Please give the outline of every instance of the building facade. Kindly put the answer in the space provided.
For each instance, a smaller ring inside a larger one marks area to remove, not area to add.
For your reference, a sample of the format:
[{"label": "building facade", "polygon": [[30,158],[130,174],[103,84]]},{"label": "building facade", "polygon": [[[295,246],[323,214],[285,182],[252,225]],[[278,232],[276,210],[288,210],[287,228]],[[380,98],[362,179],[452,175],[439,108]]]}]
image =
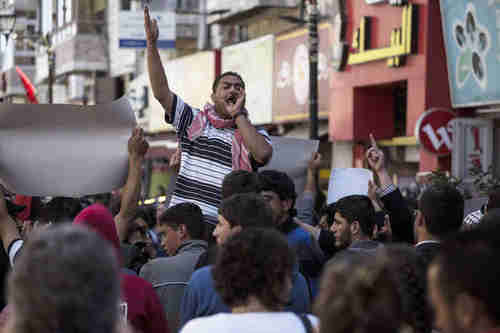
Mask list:
[{"label": "building facade", "polygon": [[37,34],[40,28],[39,23],[39,12],[35,2],[27,1],[15,1],[10,4],[16,17],[16,25],[13,32],[7,37],[3,34],[0,39],[1,82],[0,87],[0,98],[5,102],[16,103],[24,103],[26,100],[24,87],[16,71],[16,65],[29,77],[33,78],[36,70],[35,62],[36,56],[36,47],[28,40],[16,37]]}]

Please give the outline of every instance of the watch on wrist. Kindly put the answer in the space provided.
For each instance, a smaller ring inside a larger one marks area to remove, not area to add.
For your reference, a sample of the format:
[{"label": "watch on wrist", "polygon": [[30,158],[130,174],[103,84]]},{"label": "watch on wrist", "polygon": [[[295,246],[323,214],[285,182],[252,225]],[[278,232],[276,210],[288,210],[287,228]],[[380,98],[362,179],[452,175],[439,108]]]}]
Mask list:
[{"label": "watch on wrist", "polygon": [[235,120],[236,120],[238,116],[243,115],[241,116],[247,117],[247,112],[245,110],[241,110],[239,111],[233,115],[232,119]]}]

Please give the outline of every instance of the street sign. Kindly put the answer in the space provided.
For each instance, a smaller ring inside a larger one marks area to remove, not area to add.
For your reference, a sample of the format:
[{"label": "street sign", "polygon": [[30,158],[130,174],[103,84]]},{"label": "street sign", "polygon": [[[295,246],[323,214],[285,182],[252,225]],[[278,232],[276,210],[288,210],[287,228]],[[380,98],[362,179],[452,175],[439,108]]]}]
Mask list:
[{"label": "street sign", "polygon": [[452,135],[453,131],[453,121],[456,117],[454,113],[447,109],[432,109],[422,114],[417,122],[415,132],[415,136],[424,149],[431,153],[443,156],[451,154],[453,145],[452,141],[453,139]]},{"label": "street sign", "polygon": [[[121,10],[119,18],[119,47],[122,48],[138,48],[136,49],[146,48],[146,41],[144,25],[144,13],[141,11]],[[165,49],[175,48],[176,30],[176,17],[174,12],[164,11],[162,12],[150,12],[151,18],[157,20],[159,31],[159,37],[157,43],[158,48]]]}]

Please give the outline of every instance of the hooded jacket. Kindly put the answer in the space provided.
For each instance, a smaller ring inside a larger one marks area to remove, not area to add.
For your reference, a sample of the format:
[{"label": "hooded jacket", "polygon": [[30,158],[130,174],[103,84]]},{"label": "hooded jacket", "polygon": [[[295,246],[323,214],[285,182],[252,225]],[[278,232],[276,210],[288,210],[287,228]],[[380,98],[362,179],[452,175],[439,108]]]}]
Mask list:
[{"label": "hooded jacket", "polygon": [[[123,273],[121,275],[121,287],[122,301],[127,303],[127,319],[136,332],[147,333],[168,333],[169,329],[163,308],[151,284],[139,277]],[[93,230],[112,245],[116,252],[117,258],[121,261],[121,257],[120,242],[113,217],[107,208],[99,204],[95,204],[84,209],[74,220],[74,224],[83,225]]]}]

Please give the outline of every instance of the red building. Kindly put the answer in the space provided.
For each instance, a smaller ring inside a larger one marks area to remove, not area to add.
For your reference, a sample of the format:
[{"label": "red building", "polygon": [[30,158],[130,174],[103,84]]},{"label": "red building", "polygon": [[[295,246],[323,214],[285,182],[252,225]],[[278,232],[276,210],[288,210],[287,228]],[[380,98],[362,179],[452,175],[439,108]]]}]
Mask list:
[{"label": "red building", "polygon": [[[329,118],[329,127],[330,139],[334,142],[332,166],[359,166],[371,132],[382,144],[393,147],[393,160],[407,161],[413,171],[430,171],[438,169],[450,170],[450,157],[440,157],[433,155],[418,147],[414,134],[416,123],[420,115],[431,108],[451,108],[439,3],[435,0],[409,0],[407,5],[401,6],[390,5],[388,0],[373,1],[361,0],[345,1],[343,24],[344,32],[344,42],[348,44],[348,60],[344,70],[336,72],[332,76],[330,101],[332,108]],[[404,165],[399,171],[411,173]],[[341,25],[337,23],[334,28],[338,32]],[[397,57],[387,57],[394,54],[401,54]],[[352,151],[351,160],[347,154]],[[405,51],[410,51],[408,55],[404,55]],[[391,60],[393,67],[388,65]]]}]

